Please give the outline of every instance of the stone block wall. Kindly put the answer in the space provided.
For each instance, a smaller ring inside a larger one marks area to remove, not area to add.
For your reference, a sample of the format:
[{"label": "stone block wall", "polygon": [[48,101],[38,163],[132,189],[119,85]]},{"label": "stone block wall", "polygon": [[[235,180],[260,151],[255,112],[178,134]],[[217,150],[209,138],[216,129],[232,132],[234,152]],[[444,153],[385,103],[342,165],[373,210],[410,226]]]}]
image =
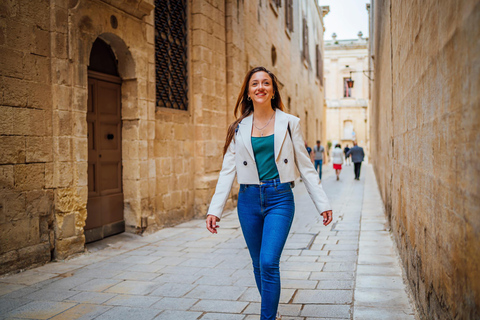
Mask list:
[{"label": "stone block wall", "polygon": [[374,64],[375,72],[371,113],[371,155],[388,216],[421,317],[425,319],[480,319],[480,282],[477,278],[480,271],[480,168],[478,164],[480,139],[480,67],[480,0],[456,1],[414,1],[407,5],[393,1],[374,1]]},{"label": "stone block wall", "polygon": [[54,242],[54,214],[53,203],[55,194],[50,185],[53,160],[52,119],[52,103],[50,82],[52,77],[50,66],[51,62],[50,21],[50,9],[48,1],[41,1],[16,3],[8,1],[0,3],[0,101],[0,262],[0,274],[15,269],[23,268],[50,260]]}]

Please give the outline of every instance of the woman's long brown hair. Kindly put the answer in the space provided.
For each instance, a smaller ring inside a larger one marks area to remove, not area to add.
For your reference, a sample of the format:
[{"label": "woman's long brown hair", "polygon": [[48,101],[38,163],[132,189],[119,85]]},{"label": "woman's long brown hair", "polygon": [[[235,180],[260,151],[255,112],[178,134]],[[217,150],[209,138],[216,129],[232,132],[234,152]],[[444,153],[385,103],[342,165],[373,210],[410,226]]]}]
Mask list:
[{"label": "woman's long brown hair", "polygon": [[[236,129],[239,123],[245,118],[251,114],[254,110],[253,102],[250,100],[248,100],[248,94],[249,82],[251,78],[254,73],[262,71],[267,73],[270,77],[272,81],[274,92],[274,97],[271,102],[272,108],[274,110],[279,109],[282,111],[284,110],[284,106],[278,89],[278,85],[276,76],[270,71],[265,68],[260,66],[252,69],[246,74],[242,87],[235,106],[234,113],[236,120],[229,126],[223,151],[224,156],[235,134]],[[241,109],[241,115],[237,119],[237,114],[240,107]]]}]

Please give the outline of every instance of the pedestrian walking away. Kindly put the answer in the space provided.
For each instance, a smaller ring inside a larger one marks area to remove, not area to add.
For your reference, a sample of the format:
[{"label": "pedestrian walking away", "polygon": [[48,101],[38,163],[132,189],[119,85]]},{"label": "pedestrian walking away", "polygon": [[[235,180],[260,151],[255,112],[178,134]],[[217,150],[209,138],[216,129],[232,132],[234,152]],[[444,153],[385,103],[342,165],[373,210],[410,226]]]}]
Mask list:
[{"label": "pedestrian walking away", "polygon": [[360,175],[361,163],[363,162],[364,158],[364,152],[363,148],[358,146],[356,141],[353,142],[354,146],[346,153],[347,157],[351,156],[352,157],[352,161],[354,164],[355,181],[356,180],[360,180]]},{"label": "pedestrian walking away", "polygon": [[317,171],[319,175],[319,178],[321,181],[322,177],[322,170],[323,160],[326,159],[325,152],[325,150],[323,146],[321,146],[321,141],[317,140],[313,150],[314,154],[314,166]]},{"label": "pedestrian walking away", "polygon": [[336,145],[333,151],[332,150],[332,155],[333,169],[335,170],[336,176],[337,178],[336,179],[338,182],[340,174],[340,173],[342,169],[343,159],[343,157],[344,155],[340,144],[336,144]]},{"label": "pedestrian walking away", "polygon": [[206,221],[207,230],[215,234],[235,177],[240,185],[237,210],[241,227],[252,261],[256,284],[261,297],[261,320],[270,320],[281,319],[277,312],[281,289],[279,265],[281,256],[292,222],[295,208],[292,187],[299,172],[318,211],[323,217],[325,227],[331,223],[333,214],[328,200],[309,156],[305,148],[300,127],[300,119],[285,112],[275,75],[263,67],[256,67],[247,73],[235,106],[234,114],[237,119],[229,127],[223,152],[224,158],[217,185],[208,210]]},{"label": "pedestrian walking away", "polygon": [[345,165],[351,165],[351,160],[347,155],[347,154],[350,149],[348,145],[348,143],[344,149],[345,159]]}]

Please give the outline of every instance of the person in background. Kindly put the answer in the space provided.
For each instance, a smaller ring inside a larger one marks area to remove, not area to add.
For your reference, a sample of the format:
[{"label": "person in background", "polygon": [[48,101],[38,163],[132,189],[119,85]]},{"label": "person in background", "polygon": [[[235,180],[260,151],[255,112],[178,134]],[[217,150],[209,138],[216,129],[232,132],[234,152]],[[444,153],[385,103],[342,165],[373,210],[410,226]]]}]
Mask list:
[{"label": "person in background", "polygon": [[347,165],[351,165],[351,161],[349,157],[347,157],[347,154],[350,149],[348,145],[348,143],[344,149],[345,159],[345,164]]},{"label": "person in background", "polygon": [[339,180],[339,176],[342,169],[342,167],[344,156],[342,149],[340,144],[336,144],[336,145],[333,151],[332,152],[332,156],[333,168],[335,171],[337,178],[336,180],[338,181]]},{"label": "person in background", "polygon": [[321,146],[321,141],[317,140],[313,150],[314,154],[314,166],[317,171],[318,171],[320,181],[322,178],[322,168],[324,158],[326,161],[325,150],[323,146]]},{"label": "person in background", "polygon": [[363,162],[364,158],[364,152],[363,148],[358,146],[356,141],[353,142],[354,146],[346,153],[347,157],[351,156],[352,157],[352,161],[354,164],[354,166],[355,180],[359,180],[360,175],[361,163]]},{"label": "person in background", "polygon": [[305,142],[305,147],[312,163],[314,163],[313,153],[311,148],[308,145],[306,140]]}]

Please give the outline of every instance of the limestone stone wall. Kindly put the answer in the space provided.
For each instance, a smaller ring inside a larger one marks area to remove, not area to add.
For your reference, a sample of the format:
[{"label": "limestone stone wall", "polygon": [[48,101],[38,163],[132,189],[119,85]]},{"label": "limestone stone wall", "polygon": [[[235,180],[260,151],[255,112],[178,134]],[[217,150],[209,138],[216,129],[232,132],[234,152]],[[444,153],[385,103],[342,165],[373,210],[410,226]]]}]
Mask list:
[{"label": "limestone stone wall", "polygon": [[[188,111],[156,107],[155,62],[154,0],[114,0],[40,1],[15,0],[0,3],[0,199],[0,274],[67,257],[85,250],[84,226],[87,217],[88,187],[88,136],[87,116],[89,59],[93,43],[98,37],[110,46],[118,63],[118,73],[121,81],[122,157],[122,184],[124,200],[124,219],[127,232],[145,233],[195,217],[203,217],[207,210],[222,164],[222,150],[228,124],[233,121],[233,107],[245,74],[252,66],[265,65],[278,75],[285,104],[292,113],[301,117],[305,135],[312,144],[320,135],[324,121],[323,87],[315,73],[315,45],[323,46],[323,26],[321,12],[314,0],[294,2],[294,32],[285,32],[285,7],[276,8],[273,1],[187,0],[188,34]],[[305,61],[301,58],[303,16],[309,22],[310,58]],[[235,187],[226,209],[234,206],[237,190]],[[272,46],[278,55],[276,61],[272,60]]]},{"label": "limestone stone wall", "polygon": [[480,262],[480,168],[478,164],[480,139],[480,68],[480,1],[452,1],[411,2],[407,5],[394,1],[376,1],[372,3],[374,11],[374,35],[373,40],[375,77],[371,113],[371,151],[376,174],[392,228],[421,317],[425,319],[480,319],[480,282],[478,278]]},{"label": "limestone stone wall", "polygon": [[[0,6],[0,164],[0,273],[16,268],[22,268],[37,263],[49,261],[55,238],[55,216],[53,203],[56,196],[52,186],[52,170],[56,149],[53,141],[51,82],[53,76],[50,67],[51,63],[50,10],[48,1],[36,1],[19,3],[2,2]],[[72,175],[71,170],[66,180],[71,179]]]}]

